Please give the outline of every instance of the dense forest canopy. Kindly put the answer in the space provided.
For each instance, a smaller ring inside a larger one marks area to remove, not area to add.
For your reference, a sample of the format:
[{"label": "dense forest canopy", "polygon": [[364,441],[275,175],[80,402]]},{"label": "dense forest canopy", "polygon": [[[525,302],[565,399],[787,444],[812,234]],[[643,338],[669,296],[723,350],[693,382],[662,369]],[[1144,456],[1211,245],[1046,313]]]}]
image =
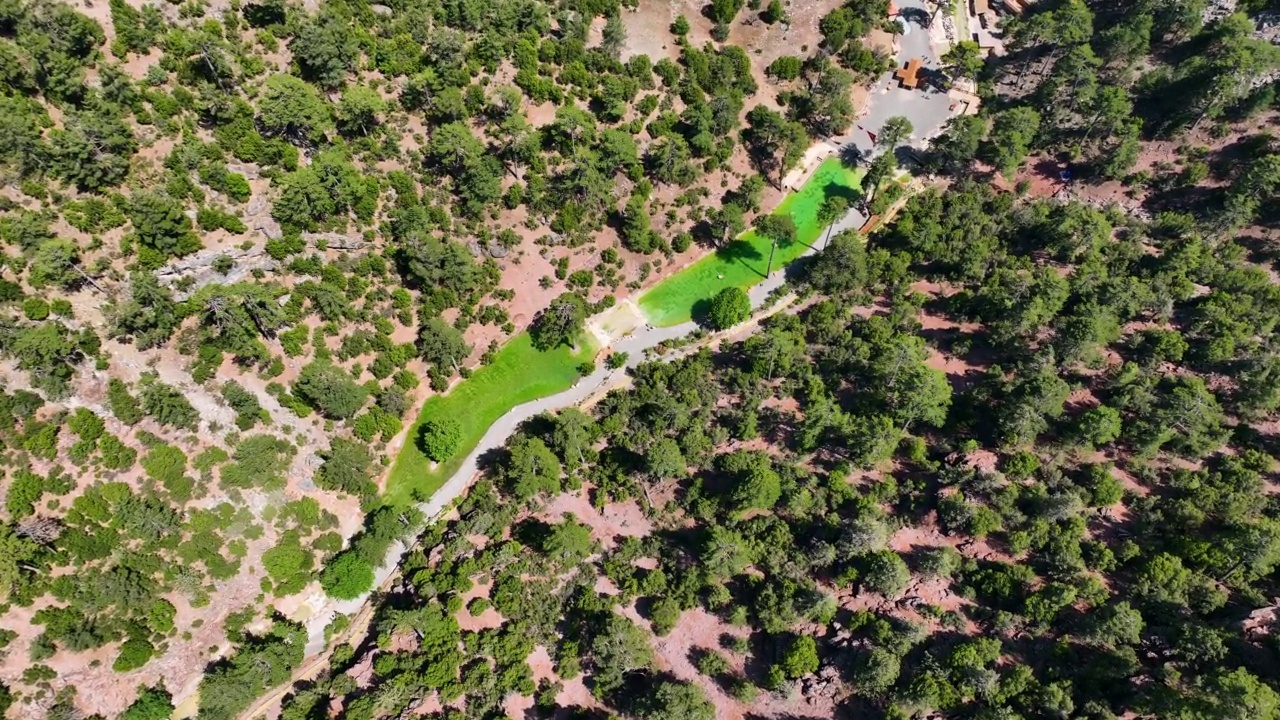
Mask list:
[{"label": "dense forest canopy", "polygon": [[[1280,402],[1275,367],[1274,211],[1267,173],[1279,150],[1271,134],[1275,50],[1242,14],[1203,23],[1200,3],[1097,5],[1050,3],[1007,26],[1011,54],[975,73],[990,102],[986,115],[957,117],[923,160],[949,183],[910,198],[895,219],[865,242],[852,231],[837,236],[802,271],[803,302],[768,319],[748,339],[636,369],[631,388],[613,392],[587,412],[568,410],[531,420],[492,463],[453,518],[428,530],[363,642],[336,655],[327,680],[296,688],[283,712],[301,719],[340,696],[345,717],[384,717],[424,703],[443,702],[442,718],[509,713],[512,694],[532,697],[533,713],[550,715],[567,701],[576,716],[712,717],[728,708],[769,707],[794,716],[1040,718],[1276,718],[1275,569],[1280,560],[1274,413]],[[1073,188],[1039,198],[1020,168],[1030,155],[1073,169]],[[1090,190],[1115,180],[1141,203],[1139,213],[1090,201]],[[627,505],[642,508],[652,528],[628,533],[603,519]],[[1183,142],[1175,161],[1151,165],[1150,154],[1171,138]],[[991,170],[1015,179],[1017,193],[992,189]],[[1195,147],[1206,126],[1216,148]],[[723,634],[704,646],[708,621]],[[571,496],[591,503],[566,515]],[[359,668],[375,655],[372,680]]]},{"label": "dense forest canopy", "polygon": [[[613,711],[640,717],[713,717],[716,705],[751,707],[763,693],[785,700],[814,690],[810,677],[834,677],[841,686],[834,711],[885,717],[1086,718],[1275,718],[1280,699],[1272,685],[1275,572],[1280,555],[1274,438],[1257,424],[1274,409],[1267,381],[1224,382],[1242,358],[1199,356],[1200,309],[1218,293],[1249,295],[1237,280],[1257,269],[1239,254],[1204,247],[1191,267],[1183,247],[1202,238],[1161,239],[1166,227],[1122,219],[1124,234],[1088,206],[1035,201],[1013,207],[1012,196],[963,180],[911,199],[897,222],[864,245],[855,233],[841,234],[805,271],[812,300],[802,311],[775,315],[747,340],[637,369],[631,389],[613,392],[587,414],[573,409],[531,420],[493,463],[451,520],[429,529],[403,568],[404,584],[385,599],[363,645],[339,648],[328,680],[297,689],[284,713],[301,718],[341,696],[344,717],[385,717],[436,696],[461,718],[501,713],[509,693],[532,695],[536,713],[551,713],[576,683]],[[1028,262],[1025,244],[1052,224],[1106,227],[1106,239],[1067,261]],[[626,504],[644,508],[653,528],[637,536],[601,519]],[[959,245],[976,207],[988,221],[984,246]],[[720,644],[703,647],[688,635],[709,616],[724,630]],[[539,645],[550,654],[555,678],[534,679],[527,660]],[[373,681],[354,686],[344,668],[358,665],[374,654]],[[476,631],[460,629],[459,620],[486,617],[492,607],[502,622]],[[586,499],[582,518],[555,510],[566,496]],[[938,368],[948,358],[963,360],[961,373]],[[1270,339],[1255,327],[1247,346]]]},{"label": "dense forest canopy", "polygon": [[[160,720],[184,700],[204,720],[267,709],[288,720],[534,716],[676,718],[750,717],[1279,719],[1276,568],[1280,558],[1276,412],[1280,407],[1277,89],[1276,2],[1046,0],[998,20],[1002,54],[955,37],[921,92],[977,91],[981,112],[955,115],[926,146],[905,116],[887,120],[860,166],[862,190],[822,203],[824,227],[854,211],[878,218],[874,232],[834,231],[813,256],[795,263],[761,318],[736,286],[707,298],[704,331],[631,370],[629,386],[526,423],[484,462],[473,487],[443,519],[385,500],[386,475],[403,443],[441,467],[475,442],[456,418],[412,419],[421,401],[484,368],[513,337],[544,354],[579,348],[588,318],[708,250],[728,251],[748,227],[776,248],[796,242],[796,223],[770,211],[814,142],[853,133],[867,93],[896,64],[895,35],[937,31],[958,9],[943,1],[893,8],[883,0],[682,4],[656,14],[648,0],[327,0],[317,3],[0,0],[0,544],[0,716]],[[365,598],[404,542],[411,548],[364,613],[307,624],[307,602]],[[307,681],[293,677],[327,643]]]},{"label": "dense forest canopy", "polygon": [[[887,11],[883,2],[849,7],[829,31],[848,56],[788,55],[797,72],[781,85],[762,87],[763,67],[726,37],[747,12],[739,3],[717,4],[713,20],[679,17],[655,30],[672,39],[664,58],[631,52],[617,2],[314,3],[0,2],[0,239],[6,245],[0,289],[0,355],[7,361],[0,398],[6,552],[0,594],[9,656],[0,703],[57,714],[98,708],[133,719],[160,717],[175,691],[208,664],[200,716],[233,717],[300,663],[299,627],[272,613],[314,593],[351,599],[366,593],[390,548],[421,522],[413,512],[379,510],[381,482],[395,455],[387,449],[425,393],[442,391],[531,324],[539,348],[572,344],[586,317],[677,261],[736,234],[779,195],[773,190],[817,133],[844,130],[852,124],[851,83],[887,63],[859,43]],[[459,450],[458,429],[446,424],[411,440],[441,458]],[[93,677],[78,684],[65,680],[87,665]],[[780,6],[768,8],[770,27],[786,19]]]}]

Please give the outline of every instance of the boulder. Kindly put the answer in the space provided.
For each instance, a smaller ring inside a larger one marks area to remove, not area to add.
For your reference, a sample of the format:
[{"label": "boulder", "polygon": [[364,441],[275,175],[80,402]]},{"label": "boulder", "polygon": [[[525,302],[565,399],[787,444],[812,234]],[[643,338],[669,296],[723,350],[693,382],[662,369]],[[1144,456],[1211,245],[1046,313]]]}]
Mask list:
[{"label": "boulder", "polygon": [[284,235],[278,223],[268,217],[264,217],[255,222],[252,227],[256,231],[260,232],[264,236],[269,239],[279,239]]},{"label": "boulder", "polygon": [[[202,287],[213,284],[231,284],[251,279],[253,270],[275,271],[277,262],[266,254],[262,247],[256,246],[244,251],[238,247],[210,248],[182,258],[174,260],[159,269],[156,274],[157,279],[163,286],[172,287],[184,278],[192,278],[191,284],[185,284],[185,289],[174,291],[174,298],[179,301],[186,300]],[[234,262],[232,269],[225,275],[214,270],[212,266],[216,258],[223,255],[229,256]]]},{"label": "boulder", "polygon": [[228,164],[227,167],[228,171],[242,175],[247,179],[251,180],[259,178],[259,172],[256,167],[244,164]]},{"label": "boulder", "polygon": [[345,234],[333,232],[319,233],[303,232],[302,239],[311,246],[317,246],[321,240],[328,249],[357,251],[367,249],[371,244],[360,235]]}]

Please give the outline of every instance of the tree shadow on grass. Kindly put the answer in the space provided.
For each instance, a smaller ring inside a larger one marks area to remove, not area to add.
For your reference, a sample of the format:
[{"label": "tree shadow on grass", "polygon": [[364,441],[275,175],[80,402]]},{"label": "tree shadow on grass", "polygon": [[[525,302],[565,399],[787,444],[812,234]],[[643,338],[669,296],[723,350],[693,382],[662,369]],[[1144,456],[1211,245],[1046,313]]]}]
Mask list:
[{"label": "tree shadow on grass", "polygon": [[694,302],[691,311],[691,319],[700,325],[707,325],[711,304],[711,298],[702,298]]},{"label": "tree shadow on grass", "polygon": [[717,258],[727,261],[740,263],[745,267],[764,278],[765,274],[757,267],[753,266],[749,261],[753,260],[758,261],[764,260],[764,255],[747,240],[735,239],[734,241],[716,251]]},{"label": "tree shadow on grass", "polygon": [[854,142],[851,141],[840,148],[839,155],[842,164],[849,169],[854,169],[866,163],[867,159]]},{"label": "tree shadow on grass", "polygon": [[823,192],[823,198],[824,202],[828,199],[834,197],[842,197],[851,205],[863,195],[857,189],[837,183],[833,183],[824,187]]},{"label": "tree shadow on grass", "polygon": [[[828,200],[834,198],[842,198],[846,204],[846,213],[856,208],[862,203],[865,194],[859,189],[835,183],[823,187],[823,205]],[[799,242],[806,247],[814,247],[826,240],[831,224],[822,226],[812,243]],[[842,218],[836,218],[833,222],[837,222]]]}]

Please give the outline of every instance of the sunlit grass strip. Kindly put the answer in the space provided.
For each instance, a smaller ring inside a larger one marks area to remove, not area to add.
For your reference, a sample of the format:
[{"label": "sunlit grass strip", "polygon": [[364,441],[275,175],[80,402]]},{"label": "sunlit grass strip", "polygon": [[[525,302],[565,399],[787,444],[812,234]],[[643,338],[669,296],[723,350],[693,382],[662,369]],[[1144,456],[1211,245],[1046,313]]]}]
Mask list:
[{"label": "sunlit grass strip", "polygon": [[[477,445],[489,427],[508,411],[518,405],[551,395],[569,388],[578,377],[577,366],[593,357],[596,349],[583,341],[576,352],[564,346],[545,352],[535,350],[528,332],[515,336],[497,352],[492,362],[480,368],[445,394],[429,398],[411,427],[387,481],[384,499],[388,504],[400,505],[431,496],[458,470],[463,460]],[[428,418],[450,418],[462,426],[463,440],[455,455],[432,469],[432,463],[419,448],[418,436],[421,423]]]},{"label": "sunlit grass strip", "polygon": [[[651,324],[661,327],[675,325],[692,319],[699,304],[708,301],[723,288],[734,286],[746,288],[763,280],[769,260],[770,241],[749,230],[731,243],[657,284],[639,299],[638,304]],[[777,248],[773,261],[775,271],[796,259],[820,237],[824,228],[818,220],[818,211],[826,197],[843,195],[852,201],[857,195],[865,170],[848,168],[839,158],[833,157],[823,162],[800,190],[787,196],[773,214],[790,214],[797,229],[796,242]]]}]

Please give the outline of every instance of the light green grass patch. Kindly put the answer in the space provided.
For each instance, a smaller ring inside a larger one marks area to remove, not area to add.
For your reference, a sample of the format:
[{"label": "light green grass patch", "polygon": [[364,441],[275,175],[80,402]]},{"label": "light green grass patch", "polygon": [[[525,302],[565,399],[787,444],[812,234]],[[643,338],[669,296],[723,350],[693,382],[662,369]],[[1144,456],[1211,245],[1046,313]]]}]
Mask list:
[{"label": "light green grass patch", "polygon": [[[763,280],[769,260],[770,241],[749,230],[731,243],[657,284],[639,299],[638,304],[651,324],[661,327],[676,325],[692,319],[700,306],[725,287],[736,286],[746,288]],[[818,222],[818,211],[826,197],[842,194],[852,200],[858,196],[864,168],[851,169],[835,156],[823,162],[800,190],[787,196],[773,214],[790,214],[797,228],[796,242],[778,247],[773,259],[774,271],[796,259],[820,237],[825,228]]]},{"label": "light green grass patch", "polygon": [[[563,346],[544,353],[533,348],[529,334],[525,332],[513,338],[497,352],[492,362],[478,369],[468,378],[454,386],[450,392],[429,398],[411,427],[387,481],[384,500],[387,504],[404,505],[418,498],[428,498],[445,483],[461,465],[464,458],[474,449],[490,426],[515,406],[560,392],[570,387],[578,377],[577,366],[595,356],[595,348],[583,340],[577,352]],[[417,443],[420,425],[425,419],[442,417],[454,419],[462,427],[463,441],[454,456],[432,468],[432,463],[422,452]]]}]

